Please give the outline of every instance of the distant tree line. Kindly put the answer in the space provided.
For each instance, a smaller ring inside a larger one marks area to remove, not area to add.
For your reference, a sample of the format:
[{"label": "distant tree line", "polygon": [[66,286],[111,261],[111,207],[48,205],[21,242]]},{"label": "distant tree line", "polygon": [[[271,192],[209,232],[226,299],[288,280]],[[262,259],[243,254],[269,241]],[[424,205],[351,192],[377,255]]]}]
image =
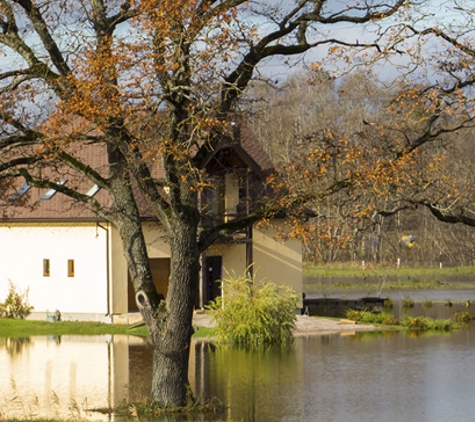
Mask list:
[{"label": "distant tree line", "polygon": [[[409,200],[411,196],[419,198],[426,184],[450,197],[467,193],[474,181],[470,170],[475,157],[471,144],[473,137],[472,128],[445,132],[431,143],[429,148],[421,149],[414,165],[399,169],[399,177],[406,178],[409,189],[404,193],[390,194],[378,199],[392,206],[391,211],[379,213],[374,198],[365,198],[372,212],[367,215],[355,215],[355,207],[361,207],[363,194],[349,199],[347,191],[325,196],[313,203],[316,215],[311,229],[305,231],[304,242],[305,260],[321,262],[360,261],[409,265],[445,266],[475,265],[475,229],[466,225],[444,223],[435,218],[427,208]],[[423,105],[408,101],[401,86],[387,86],[369,71],[361,71],[336,79],[323,71],[311,71],[292,74],[279,84],[255,83],[243,106],[253,130],[278,168],[284,169],[295,162],[303,163],[297,169],[302,173],[315,170],[323,160],[301,159],[316,146],[316,139],[330,138],[343,138],[359,146],[366,145],[369,160],[377,161],[379,156],[389,159],[400,139],[425,130],[416,120],[424,120],[426,111]],[[320,168],[321,173],[331,174],[327,179],[337,180],[337,172],[350,171],[347,164],[340,156],[333,162]],[[437,172],[437,178],[422,171],[423,163]],[[322,187],[320,179],[312,186],[316,189]],[[454,182],[463,182],[465,192]],[[445,118],[456,120],[457,116]],[[418,114],[413,111],[419,107]],[[450,192],[452,184],[454,192]]]}]

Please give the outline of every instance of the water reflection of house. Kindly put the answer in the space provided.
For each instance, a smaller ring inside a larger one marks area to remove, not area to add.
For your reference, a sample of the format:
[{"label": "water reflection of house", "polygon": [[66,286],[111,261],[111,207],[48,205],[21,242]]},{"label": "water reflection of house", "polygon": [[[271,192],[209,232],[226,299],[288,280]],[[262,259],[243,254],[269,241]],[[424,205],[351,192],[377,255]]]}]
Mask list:
[{"label": "water reflection of house", "polygon": [[[152,350],[145,340],[133,336],[108,335],[104,336],[70,336],[54,337],[38,336],[25,339],[0,339],[0,365],[2,372],[0,379],[0,407],[2,420],[29,417],[80,420],[113,420],[109,415],[96,412],[92,414],[86,410],[113,408],[124,402],[145,401],[149,394],[151,382]],[[189,379],[196,398],[204,402],[217,396],[225,405],[226,420],[252,420],[261,421],[272,420],[275,415],[275,400],[294,404],[303,399],[302,387],[305,383],[305,363],[302,340],[298,342],[291,348],[270,348],[264,351],[253,353],[248,350],[224,348],[217,350],[207,343],[193,341],[190,355]]]},{"label": "water reflection of house", "polygon": [[136,343],[144,344],[142,339],[130,336],[69,336],[55,337],[37,336],[26,339],[0,339],[0,365],[2,372],[0,379],[0,407],[3,417],[24,417],[32,415],[48,417],[56,417],[74,416],[77,412],[95,408],[107,408],[115,406],[128,399],[129,371],[129,348]]},{"label": "water reflection of house", "polygon": [[[27,200],[25,205],[9,207],[0,223],[0,299],[6,295],[9,279],[21,289],[29,289],[30,303],[36,308],[33,317],[44,318],[46,313],[59,309],[65,318],[111,321],[124,320],[122,316],[137,310],[132,287],[129,280],[117,230],[111,224],[99,220],[93,213],[52,190],[42,191],[24,185],[18,187],[17,196]],[[202,306],[219,294],[217,280],[228,270],[240,275],[253,262],[259,278],[266,278],[277,283],[291,285],[300,296],[302,289],[302,258],[300,242],[293,240],[284,244],[274,239],[275,229],[261,229],[255,226],[250,229],[240,232],[231,237],[219,239],[202,257],[202,275],[197,306]],[[210,157],[206,165],[207,172],[213,185],[205,191],[203,201],[206,206],[208,219],[230,219],[247,212],[261,198],[267,169],[272,165],[262,149],[247,131],[236,131],[237,135]],[[155,283],[159,292],[166,296],[169,272],[170,254],[163,232],[143,207],[143,225]],[[69,170],[67,174],[52,174],[51,178],[76,186],[83,186],[83,191],[104,204],[110,203],[107,193],[87,184]],[[105,171],[104,152],[101,145],[88,145],[70,153],[75,154],[99,172]],[[277,225],[285,224],[284,220],[276,220]]]}]

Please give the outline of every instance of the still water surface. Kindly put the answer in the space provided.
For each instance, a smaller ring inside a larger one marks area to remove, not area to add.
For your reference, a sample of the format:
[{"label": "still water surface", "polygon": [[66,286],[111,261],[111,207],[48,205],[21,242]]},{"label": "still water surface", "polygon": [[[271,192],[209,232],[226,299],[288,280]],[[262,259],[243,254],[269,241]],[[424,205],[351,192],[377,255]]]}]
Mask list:
[{"label": "still water surface", "polygon": [[[317,335],[297,338],[294,345],[289,349],[271,348],[259,353],[232,349],[217,349],[204,342],[194,342],[191,356],[190,379],[196,395],[202,399],[217,397],[227,406],[225,412],[205,420],[313,422],[383,421],[387,422],[416,421],[475,421],[475,324],[451,334],[414,337],[400,332],[368,333],[349,335]],[[147,390],[150,383],[151,351],[147,343],[137,338],[122,336],[100,336],[94,337],[64,336],[60,338],[34,337],[22,340],[0,339],[0,414],[7,417],[44,414],[68,416],[83,413],[86,408],[110,406],[134,397]],[[103,419],[114,421],[113,417],[95,415]],[[153,421],[176,420],[170,417]]]}]

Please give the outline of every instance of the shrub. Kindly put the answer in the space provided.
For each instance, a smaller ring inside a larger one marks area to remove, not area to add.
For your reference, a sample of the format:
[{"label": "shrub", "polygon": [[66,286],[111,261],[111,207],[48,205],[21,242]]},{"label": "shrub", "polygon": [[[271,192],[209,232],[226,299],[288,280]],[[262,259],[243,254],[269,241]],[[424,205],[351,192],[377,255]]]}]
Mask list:
[{"label": "shrub", "polygon": [[387,313],[375,313],[368,311],[363,310],[361,311],[350,309],[346,311],[346,317],[351,320],[368,324],[394,325],[398,325],[399,324],[398,320],[391,315]]},{"label": "shrub", "polygon": [[17,319],[23,319],[29,315],[33,309],[33,306],[30,306],[28,299],[28,289],[22,293],[17,292],[17,287],[9,280],[9,292],[6,299],[3,303],[0,303],[0,317],[4,318]]},{"label": "shrub", "polygon": [[362,314],[361,322],[363,323],[370,324],[381,324],[383,320],[387,318],[388,314],[382,313],[375,313],[368,311],[363,311]]},{"label": "shrub", "polygon": [[394,326],[399,325],[399,321],[392,315],[386,315],[386,317],[382,320],[381,324],[387,326]]},{"label": "shrub", "polygon": [[473,321],[474,317],[469,311],[461,311],[454,313],[454,320],[458,323],[469,323]]},{"label": "shrub", "polygon": [[410,331],[449,331],[454,330],[459,328],[458,324],[450,319],[433,319],[425,317],[406,317],[403,321],[403,326]]},{"label": "shrub", "polygon": [[[346,313],[346,318],[359,322],[369,324],[379,324],[387,326],[394,326],[401,325],[408,330],[412,332],[433,331],[451,331],[459,328],[458,321],[454,316],[454,320],[450,319],[435,319],[424,317],[405,317],[402,322],[398,321],[394,316],[384,312],[376,314],[368,311],[360,310],[362,311],[349,309]],[[469,318],[466,314],[464,317]],[[460,318],[464,318],[461,315]]]},{"label": "shrub", "polygon": [[430,309],[433,305],[433,303],[430,299],[426,298],[425,298],[422,304],[423,308],[426,309]]},{"label": "shrub", "polygon": [[362,316],[361,313],[363,312],[356,310],[352,309],[348,309],[345,314],[347,319],[354,321],[361,321]]},{"label": "shrub", "polygon": [[414,300],[409,296],[405,296],[402,302],[403,308],[410,308],[414,307]]},{"label": "shrub", "polygon": [[424,331],[428,329],[427,319],[423,317],[405,317],[403,321],[403,326],[406,328],[411,331]]},{"label": "shrub", "polygon": [[455,330],[460,328],[458,324],[453,321],[449,318],[450,319],[431,319],[429,323],[429,329],[435,331],[448,331]]},{"label": "shrub", "polygon": [[228,275],[220,284],[224,294],[212,302],[207,308],[216,321],[216,336],[220,342],[238,345],[255,345],[277,343],[287,343],[293,340],[293,331],[295,327],[297,302],[297,296],[293,290],[286,286],[279,286],[271,282],[264,280],[257,282],[252,278],[245,275],[238,277],[232,277]]}]

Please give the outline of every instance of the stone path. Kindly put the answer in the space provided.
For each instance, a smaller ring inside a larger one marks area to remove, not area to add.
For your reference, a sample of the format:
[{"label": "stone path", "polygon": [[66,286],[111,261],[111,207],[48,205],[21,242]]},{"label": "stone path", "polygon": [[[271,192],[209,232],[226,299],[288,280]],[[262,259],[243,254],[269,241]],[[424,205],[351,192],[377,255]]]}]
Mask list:
[{"label": "stone path", "polygon": [[[382,330],[377,326],[356,324],[355,322],[347,320],[336,320],[319,317],[312,317],[304,315],[298,315],[297,317],[295,334],[300,336],[305,335],[339,333],[349,333],[359,331],[369,331]],[[196,326],[212,327],[216,325],[209,315],[199,311],[194,314],[193,324]]]},{"label": "stone path", "polygon": [[342,320],[331,319],[320,317],[313,317],[302,315],[304,316],[297,316],[295,335],[309,335],[318,334],[341,333],[348,333],[360,331],[370,331],[381,330],[381,328],[372,325],[358,324],[353,321],[341,319]]}]

